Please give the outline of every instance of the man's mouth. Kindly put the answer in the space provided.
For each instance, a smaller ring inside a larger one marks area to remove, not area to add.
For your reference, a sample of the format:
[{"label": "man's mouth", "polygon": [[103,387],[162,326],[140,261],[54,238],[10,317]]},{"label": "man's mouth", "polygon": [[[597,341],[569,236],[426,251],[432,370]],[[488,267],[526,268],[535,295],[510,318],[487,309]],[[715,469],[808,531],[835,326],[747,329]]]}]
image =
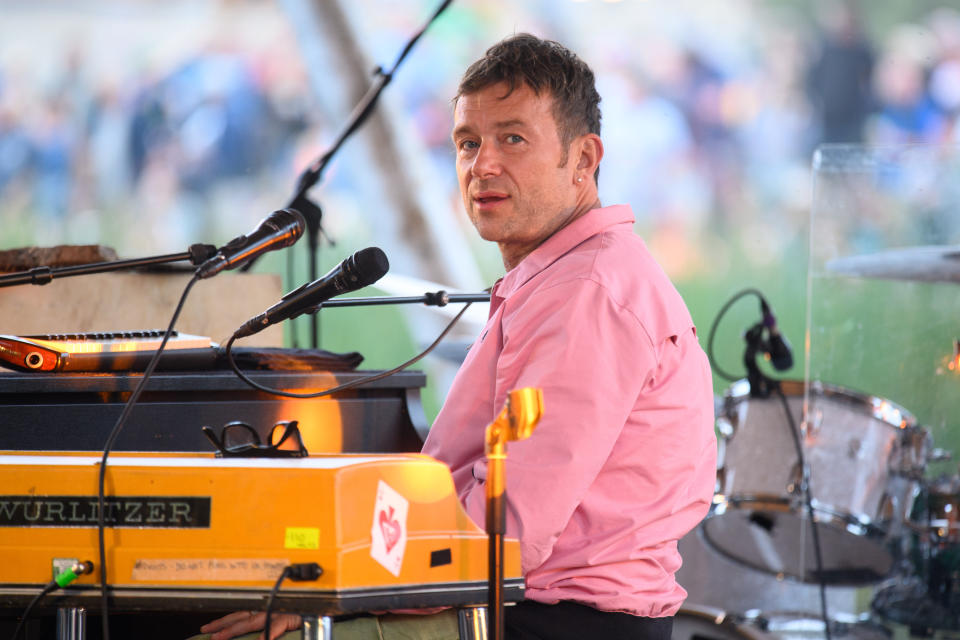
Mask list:
[{"label": "man's mouth", "polygon": [[473,197],[474,201],[481,205],[489,205],[497,203],[507,199],[509,196],[505,194],[496,192],[480,192]]}]

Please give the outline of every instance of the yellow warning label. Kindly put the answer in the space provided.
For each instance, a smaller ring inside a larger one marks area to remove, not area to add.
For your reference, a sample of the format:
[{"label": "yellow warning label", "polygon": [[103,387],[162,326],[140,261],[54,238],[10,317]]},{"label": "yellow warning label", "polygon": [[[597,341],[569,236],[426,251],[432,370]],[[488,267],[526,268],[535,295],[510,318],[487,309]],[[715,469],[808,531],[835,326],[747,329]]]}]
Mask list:
[{"label": "yellow warning label", "polygon": [[284,547],[288,549],[310,549],[314,550],[319,548],[319,528],[291,527],[287,527],[285,533]]}]

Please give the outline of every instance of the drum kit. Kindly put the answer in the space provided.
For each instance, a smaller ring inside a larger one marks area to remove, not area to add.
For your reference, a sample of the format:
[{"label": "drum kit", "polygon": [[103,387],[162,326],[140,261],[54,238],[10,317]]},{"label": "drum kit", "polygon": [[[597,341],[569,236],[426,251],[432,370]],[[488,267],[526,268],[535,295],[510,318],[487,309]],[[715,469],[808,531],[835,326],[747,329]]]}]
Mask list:
[{"label": "drum kit", "polygon": [[[929,463],[951,459],[947,452],[934,448],[931,435],[908,410],[886,399],[817,381],[767,380],[774,393],[743,380],[734,382],[717,402],[718,462],[717,490],[709,516],[679,543],[684,562],[677,579],[689,594],[674,624],[674,639],[853,638],[857,640],[911,638],[960,639],[960,474],[929,478]],[[843,275],[960,283],[960,254],[955,249],[925,247],[829,262],[827,268]]]}]

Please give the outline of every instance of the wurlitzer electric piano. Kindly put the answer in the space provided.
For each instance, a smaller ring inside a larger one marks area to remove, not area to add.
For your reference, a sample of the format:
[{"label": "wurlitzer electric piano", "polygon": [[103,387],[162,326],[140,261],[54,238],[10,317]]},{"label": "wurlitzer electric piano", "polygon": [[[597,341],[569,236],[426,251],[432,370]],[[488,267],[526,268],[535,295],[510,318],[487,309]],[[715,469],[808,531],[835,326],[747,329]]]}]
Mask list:
[{"label": "wurlitzer electric piano", "polygon": [[[156,425],[150,437],[182,447],[187,434],[171,426],[195,425],[207,451],[212,440],[221,453],[117,451],[105,467],[103,516],[97,493],[102,457],[92,454],[94,441],[112,420],[99,404],[118,410],[136,373],[72,371],[113,363],[137,367],[138,350],[119,349],[112,355],[110,341],[125,341],[128,336],[0,336],[3,357],[39,371],[4,374],[7,395],[46,380],[46,390],[36,392],[37,403],[19,399],[20,406],[35,411],[37,432],[44,431],[44,408],[59,403],[62,419],[69,420],[74,406],[94,408],[80,451],[48,450],[73,441],[61,424],[55,441],[36,432],[34,446],[0,453],[0,609],[27,611],[42,598],[41,610],[57,609],[59,637],[80,640],[85,636],[85,610],[103,608],[100,572],[106,566],[107,604],[112,612],[202,612],[209,616],[238,609],[301,613],[306,638],[329,637],[332,616],[373,611],[459,606],[461,637],[478,638],[486,626],[484,605],[492,592],[499,602],[520,600],[523,590],[517,541],[501,541],[498,559],[493,561],[487,534],[470,520],[458,501],[448,467],[430,458],[412,453],[306,455],[305,443],[326,451],[372,446],[361,423],[361,437],[348,440],[339,398],[316,410],[307,400],[284,401],[302,430],[301,457],[275,457],[268,446],[251,446],[266,457],[234,457],[241,452],[224,446],[231,421],[217,439],[212,429],[199,430],[215,412],[191,411],[183,396],[198,392],[193,408],[221,404],[230,417],[238,416],[238,400],[219,397],[210,386],[236,379],[231,371],[226,379],[209,370],[156,373],[159,386],[136,407]],[[206,338],[176,336],[192,354],[173,354],[181,367],[192,358],[208,358]],[[313,374],[313,388],[342,382],[343,374]],[[410,429],[389,446],[420,445],[415,430]],[[126,445],[145,448],[152,442],[134,425],[126,431],[139,437]],[[269,373],[267,383],[279,386],[302,374]],[[106,563],[98,555],[98,524],[103,520]],[[62,401],[70,392],[90,395],[87,403]],[[493,592],[491,561],[496,563],[499,592]],[[47,397],[63,382],[57,403]],[[32,434],[21,430],[18,437],[28,441]],[[109,393],[93,391],[106,382]],[[509,424],[524,422],[510,414]]]},{"label": "wurlitzer electric piano", "polygon": [[[447,466],[420,454],[306,456],[298,458],[217,458],[210,454],[117,453],[107,462],[104,512],[110,611],[206,611],[262,610],[272,596],[272,610],[306,614],[306,632],[329,631],[329,616],[367,611],[485,604],[487,595],[488,536],[467,517],[458,500]],[[0,457],[0,607],[24,609],[57,571],[72,566],[80,578],[47,596],[43,606],[69,612],[99,607],[97,531],[99,456],[82,453],[1,452]],[[518,600],[522,592],[518,544],[507,539],[503,557],[505,599]],[[282,584],[281,574],[302,580]]]}]

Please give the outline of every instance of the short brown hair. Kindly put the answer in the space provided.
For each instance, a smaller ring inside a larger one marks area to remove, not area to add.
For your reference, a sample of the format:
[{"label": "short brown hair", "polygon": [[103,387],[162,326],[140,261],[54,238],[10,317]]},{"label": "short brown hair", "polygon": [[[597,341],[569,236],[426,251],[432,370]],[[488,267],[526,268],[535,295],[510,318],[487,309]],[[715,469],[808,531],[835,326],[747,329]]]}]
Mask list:
[{"label": "short brown hair", "polygon": [[564,152],[562,164],[566,164],[566,153],[574,137],[588,133],[600,134],[601,113],[599,107],[600,97],[595,87],[594,73],[587,64],[574,53],[555,41],[541,39],[530,34],[522,33],[506,38],[489,48],[484,56],[468,67],[460,83],[455,101],[465,94],[471,94],[501,82],[506,82],[509,88],[506,95],[510,95],[517,87],[526,84],[538,95],[549,92],[554,101],[552,110]]}]

